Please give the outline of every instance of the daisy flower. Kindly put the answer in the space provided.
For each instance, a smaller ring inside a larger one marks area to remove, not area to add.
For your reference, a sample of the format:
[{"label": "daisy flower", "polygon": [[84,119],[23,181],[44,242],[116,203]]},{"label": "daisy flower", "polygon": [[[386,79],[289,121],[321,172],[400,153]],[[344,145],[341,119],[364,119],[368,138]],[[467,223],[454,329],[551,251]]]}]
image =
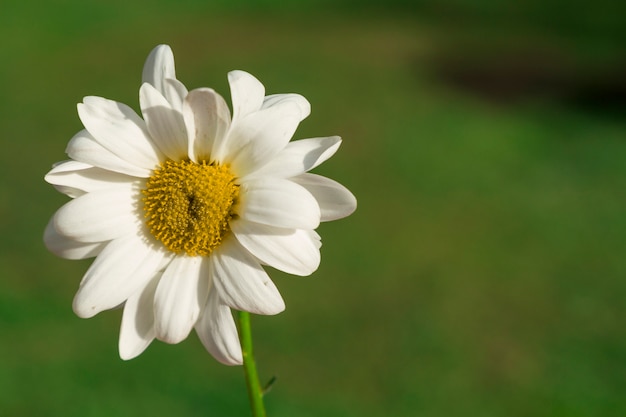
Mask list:
[{"label": "daisy flower", "polygon": [[120,357],[127,360],[141,354],[155,338],[171,344],[184,340],[194,328],[206,349],[221,363],[238,364],[242,361],[241,348],[230,308],[265,315],[277,314],[285,308],[284,300],[263,267],[267,265],[288,273],[303,276],[313,273],[319,266],[321,241],[315,230],[321,221],[337,220],[354,212],[357,200],[345,187],[326,177],[307,173],[336,153],[341,141],[339,137],[322,137],[290,141],[299,123],[311,113],[308,101],[299,94],[265,95],[264,86],[253,76],[240,70],[228,73],[232,102],[232,114],[225,100],[211,88],[201,88],[189,91],[176,78],[172,50],[163,44],[152,50],[145,64],[139,93],[141,116],[125,104],[99,97],[85,97],[77,111],[84,128],[71,139],[66,150],[70,160],[56,164],[44,179],[72,199],[55,212],[43,236],[49,251],[68,260],[96,257],[84,276],[72,304],[76,315],[87,318],[109,309],[124,306],[119,342]]}]

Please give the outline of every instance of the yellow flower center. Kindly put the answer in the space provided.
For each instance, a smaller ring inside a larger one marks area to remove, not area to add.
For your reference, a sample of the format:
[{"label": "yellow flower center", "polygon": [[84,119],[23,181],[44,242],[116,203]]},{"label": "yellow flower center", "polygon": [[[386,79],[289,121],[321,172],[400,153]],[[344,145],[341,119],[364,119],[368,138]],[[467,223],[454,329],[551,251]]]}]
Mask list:
[{"label": "yellow flower center", "polygon": [[235,216],[234,209],[239,193],[239,185],[234,183],[235,177],[226,165],[208,164],[204,161],[197,163],[187,160],[177,162],[169,160],[161,164],[147,181],[143,199],[146,223],[152,235],[171,251],[178,254],[185,253],[190,256],[207,256],[221,243],[223,238],[230,230],[229,221]]}]

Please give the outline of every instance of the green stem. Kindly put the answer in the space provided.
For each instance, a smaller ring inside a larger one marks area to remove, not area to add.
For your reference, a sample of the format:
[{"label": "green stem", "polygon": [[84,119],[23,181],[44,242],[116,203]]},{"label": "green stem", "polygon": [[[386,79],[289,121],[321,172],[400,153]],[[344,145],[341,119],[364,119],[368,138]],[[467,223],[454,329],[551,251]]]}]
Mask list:
[{"label": "green stem", "polygon": [[253,417],[266,417],[266,414],[263,401],[263,392],[260,385],[256,366],[253,354],[251,329],[250,320],[250,313],[242,311],[238,311],[239,332],[239,336],[241,344],[243,357],[243,365],[250,403]]}]

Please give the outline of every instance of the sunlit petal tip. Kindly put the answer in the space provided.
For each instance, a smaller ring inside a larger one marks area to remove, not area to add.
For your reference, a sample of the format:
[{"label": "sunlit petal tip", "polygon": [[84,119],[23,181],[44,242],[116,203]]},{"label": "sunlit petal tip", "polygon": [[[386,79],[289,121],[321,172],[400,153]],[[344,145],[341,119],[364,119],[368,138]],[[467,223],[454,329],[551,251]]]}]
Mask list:
[{"label": "sunlit petal tip", "polygon": [[332,136],[328,137],[322,138],[327,143],[327,147],[324,153],[325,159],[324,157],[324,161],[328,159],[337,152],[337,151],[341,145],[343,140],[340,136]]},{"label": "sunlit petal tip", "polygon": [[307,189],[314,197],[319,205],[321,213],[321,222],[337,220],[351,215],[357,209],[357,200],[353,193],[341,184],[329,178],[314,174],[307,173],[296,177],[291,178],[291,180]]},{"label": "sunlit petal tip", "polygon": [[262,109],[270,108],[278,105],[287,106],[292,106],[298,110],[298,120],[301,121],[308,117],[311,112],[311,104],[304,96],[294,93],[289,93],[287,94],[277,94],[266,96],[263,102]]},{"label": "sunlit petal tip", "polygon": [[102,310],[97,310],[95,306],[89,306],[85,304],[82,300],[78,298],[78,293],[74,296],[72,307],[74,312],[78,317],[83,318],[90,318],[94,316]]},{"label": "sunlit petal tip", "polygon": [[134,340],[128,340],[128,338],[122,339],[121,334],[118,343],[118,349],[119,355],[122,360],[127,361],[131,360],[137,357],[143,353],[155,338],[153,329],[150,336],[138,339]]},{"label": "sunlit petal tip", "polygon": [[163,80],[166,78],[175,78],[175,69],[174,56],[171,48],[167,45],[161,44],[152,49],[145,62],[142,73],[142,82],[149,83],[153,85],[158,90],[163,94]]},{"label": "sunlit petal tip", "polygon": [[228,78],[230,86],[233,109],[233,119],[239,119],[247,115],[260,109],[263,103],[265,92],[265,88],[259,80],[247,72],[239,70],[228,72]]},{"label": "sunlit petal tip", "polygon": [[144,352],[154,339],[153,337],[150,342],[139,345],[130,345],[126,344],[120,345],[118,342],[118,350],[120,358],[125,361],[129,361],[136,358]]}]

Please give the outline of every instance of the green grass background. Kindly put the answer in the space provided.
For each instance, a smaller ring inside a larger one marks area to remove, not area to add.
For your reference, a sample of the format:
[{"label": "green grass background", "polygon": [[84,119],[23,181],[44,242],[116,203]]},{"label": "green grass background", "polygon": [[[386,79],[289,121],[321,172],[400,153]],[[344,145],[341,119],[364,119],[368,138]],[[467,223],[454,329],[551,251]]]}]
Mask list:
[{"label": "green grass background", "polygon": [[48,218],[67,199],[42,180],[52,163],[63,159],[67,140],[81,128],[74,105],[86,95],[101,95],[137,107],[142,62],[155,44],[168,43],[174,50],[179,78],[190,88],[210,86],[228,98],[227,70],[246,69],[264,82],[268,93],[299,92],[312,102],[312,114],[300,127],[295,138],[339,134],[345,139],[338,154],[315,171],[345,183],[359,199],[358,211],[348,219],[322,225],[322,266],[312,277],[302,278],[271,272],[286,301],[287,310],[275,317],[254,317],[255,346],[262,379],[279,378],[266,400],[270,417],[345,416],[626,416],[626,215],[626,121],[622,107],[580,107],[549,94],[528,95],[514,101],[493,101],[441,81],[434,64],[441,54],[490,67],[500,62],[492,44],[546,47],[567,52],[582,73],[622,60],[621,11],[615,3],[529,2],[504,6],[492,1],[390,1],[383,7],[372,1],[235,2],[97,1],[58,0],[45,2],[7,0],[0,5],[0,363],[0,416],[249,416],[242,368],[221,366],[206,353],[194,334],[177,346],[155,342],[139,358],[123,363],[116,351],[121,311],[106,312],[84,321],[71,312],[71,299],[89,262],[57,259],[46,251],[40,238]]}]

